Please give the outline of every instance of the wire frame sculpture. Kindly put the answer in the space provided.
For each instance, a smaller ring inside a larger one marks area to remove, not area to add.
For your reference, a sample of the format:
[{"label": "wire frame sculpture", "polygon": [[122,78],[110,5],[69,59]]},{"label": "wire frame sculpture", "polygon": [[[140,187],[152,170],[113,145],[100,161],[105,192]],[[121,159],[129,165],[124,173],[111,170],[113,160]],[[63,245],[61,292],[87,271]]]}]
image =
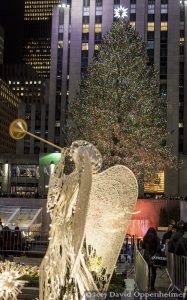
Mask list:
[{"label": "wire frame sculpture", "polygon": [[[85,141],[75,141],[68,150],[62,151],[62,157],[50,178],[47,207],[48,211],[51,216],[51,226],[49,236],[49,246],[45,257],[42,262],[40,273],[40,300],[54,300],[65,299],[72,300],[85,299],[86,291],[106,291],[110,282],[117,260],[137,198],[138,192],[138,188],[137,181],[133,173],[126,167],[121,165],[117,165],[101,172],[102,162],[102,157],[98,150],[91,144]],[[64,173],[65,156],[70,155],[75,165],[73,172],[67,176]]]}]

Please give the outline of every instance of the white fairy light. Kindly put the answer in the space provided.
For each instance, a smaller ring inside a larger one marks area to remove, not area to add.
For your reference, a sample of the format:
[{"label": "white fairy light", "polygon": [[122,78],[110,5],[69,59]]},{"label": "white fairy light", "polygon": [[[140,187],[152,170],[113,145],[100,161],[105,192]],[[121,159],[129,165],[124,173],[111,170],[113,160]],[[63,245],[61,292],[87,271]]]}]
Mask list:
[{"label": "white fairy light", "polygon": [[[48,249],[40,268],[40,300],[58,300],[60,296],[61,287],[66,288],[62,299],[85,299],[85,291],[98,291],[98,286],[102,289],[107,290],[111,276],[114,270],[117,258],[130,220],[133,212],[138,193],[138,187],[136,179],[133,173],[127,167],[118,165],[101,172],[102,160],[102,156],[95,146],[85,141],[74,141],[69,150],[68,154],[72,157],[75,167],[74,171],[68,175],[64,176],[63,174],[65,162],[65,157],[62,156],[61,160],[56,166],[54,171],[50,177],[47,206],[51,219]],[[106,246],[112,249],[112,258],[108,256]],[[103,280],[103,270],[107,279]],[[126,15],[126,10],[119,15]],[[96,278],[92,276],[92,272],[97,275]],[[123,219],[125,223],[119,224]]]},{"label": "white fairy light", "polygon": [[6,261],[0,263],[0,299],[3,300],[9,300],[9,299],[13,300],[17,300],[17,297],[26,282],[26,281],[20,279],[23,275],[30,274],[36,274],[39,270],[35,267],[31,268],[27,266],[19,265],[13,262]]},{"label": "white fairy light", "polygon": [[121,5],[119,5],[121,6],[115,9],[114,10],[114,17],[119,18],[120,20],[120,18],[124,19],[124,18],[128,17],[128,8],[126,8]]}]

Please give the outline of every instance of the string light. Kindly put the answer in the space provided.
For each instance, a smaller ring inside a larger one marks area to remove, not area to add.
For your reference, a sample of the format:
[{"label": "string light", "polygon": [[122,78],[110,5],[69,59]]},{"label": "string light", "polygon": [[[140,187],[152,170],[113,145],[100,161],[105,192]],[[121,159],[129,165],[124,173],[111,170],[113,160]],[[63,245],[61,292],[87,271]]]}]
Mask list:
[{"label": "string light", "polygon": [[0,263],[0,299],[3,300],[9,300],[9,299],[13,300],[17,300],[17,297],[26,282],[26,281],[19,279],[24,275],[29,275],[38,274],[38,271],[39,272],[37,267],[32,267],[20,265],[13,262],[6,261]]},{"label": "string light", "polygon": [[160,96],[160,91],[159,76],[158,72],[151,67],[147,65],[148,60],[145,48],[141,38],[130,25],[129,22],[120,19],[113,23],[110,31],[105,36],[101,45],[100,50],[96,58],[89,65],[86,78],[81,86],[80,93],[77,97],[76,101],[72,101],[69,106],[69,113],[71,118],[76,127],[68,127],[69,142],[79,139],[87,140],[96,145],[102,155],[104,168],[117,164],[123,164],[130,168],[138,178],[146,177],[147,180],[152,178],[155,173],[161,171],[177,166],[176,158],[171,153],[171,149],[165,145],[168,138],[166,123],[167,121],[167,103],[165,98]]}]

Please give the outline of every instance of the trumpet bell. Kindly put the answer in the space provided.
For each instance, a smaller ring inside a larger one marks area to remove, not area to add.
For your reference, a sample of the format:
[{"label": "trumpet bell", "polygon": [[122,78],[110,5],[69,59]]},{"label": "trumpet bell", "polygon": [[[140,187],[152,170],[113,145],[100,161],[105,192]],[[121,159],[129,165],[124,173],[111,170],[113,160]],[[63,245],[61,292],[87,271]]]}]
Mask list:
[{"label": "trumpet bell", "polygon": [[11,123],[9,127],[9,133],[12,138],[18,140],[22,139],[27,133],[28,127],[26,121],[22,119],[17,119],[12,122]]}]

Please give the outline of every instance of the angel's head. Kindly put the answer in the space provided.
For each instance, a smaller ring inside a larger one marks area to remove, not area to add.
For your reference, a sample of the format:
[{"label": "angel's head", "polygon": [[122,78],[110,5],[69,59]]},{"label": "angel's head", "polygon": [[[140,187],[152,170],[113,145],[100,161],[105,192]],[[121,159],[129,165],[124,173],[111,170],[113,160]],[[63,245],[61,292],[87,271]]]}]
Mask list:
[{"label": "angel's head", "polygon": [[85,151],[87,151],[88,155],[89,155],[90,161],[92,168],[92,172],[94,173],[98,173],[100,170],[102,166],[102,157],[100,153],[96,147],[92,144],[86,141],[80,140],[72,143],[72,144],[70,147],[70,155],[72,158],[75,164],[75,166],[79,165],[80,167],[80,153],[82,153]]}]

